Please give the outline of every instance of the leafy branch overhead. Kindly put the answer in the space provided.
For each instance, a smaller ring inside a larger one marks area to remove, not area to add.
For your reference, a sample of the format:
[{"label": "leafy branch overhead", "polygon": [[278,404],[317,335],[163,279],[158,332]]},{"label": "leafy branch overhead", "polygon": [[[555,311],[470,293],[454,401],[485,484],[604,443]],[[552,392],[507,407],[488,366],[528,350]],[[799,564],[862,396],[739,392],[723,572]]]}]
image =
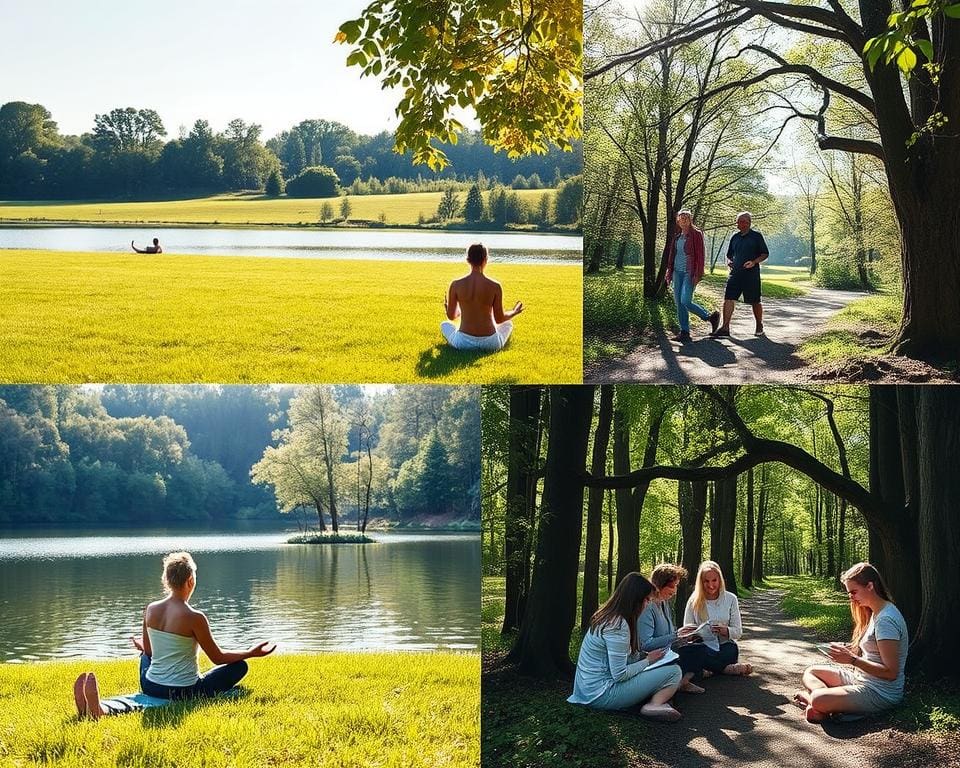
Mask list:
[{"label": "leafy branch overhead", "polygon": [[369,4],[360,17],[342,24],[334,41],[355,46],[347,58],[347,65],[361,67],[362,74],[381,78],[382,87],[404,89],[396,111],[400,121],[395,134],[396,152],[412,151],[414,163],[425,163],[433,170],[443,169],[450,161],[432,140],[455,144],[463,126],[452,114],[455,108],[475,110],[486,143],[513,158],[532,153],[545,154],[552,143],[569,152],[572,140],[580,137],[582,129],[582,3],[578,0],[378,0]]}]

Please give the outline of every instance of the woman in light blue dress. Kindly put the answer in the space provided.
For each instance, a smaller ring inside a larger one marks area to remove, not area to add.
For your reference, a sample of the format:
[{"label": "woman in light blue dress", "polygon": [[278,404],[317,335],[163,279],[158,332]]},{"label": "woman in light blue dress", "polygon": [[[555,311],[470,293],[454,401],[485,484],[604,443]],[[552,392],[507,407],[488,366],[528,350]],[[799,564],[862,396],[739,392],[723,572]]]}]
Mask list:
[{"label": "woman in light blue dress", "polygon": [[659,649],[643,655],[640,651],[636,625],[641,612],[654,591],[652,584],[639,573],[633,572],[624,578],[607,601],[594,614],[580,649],[573,692],[567,701],[600,709],[609,710],[624,709],[644,702],[640,713],[655,720],[677,721],[682,715],[669,704],[681,681],[681,669],[674,664],[656,665],[666,653],[666,649]]}]

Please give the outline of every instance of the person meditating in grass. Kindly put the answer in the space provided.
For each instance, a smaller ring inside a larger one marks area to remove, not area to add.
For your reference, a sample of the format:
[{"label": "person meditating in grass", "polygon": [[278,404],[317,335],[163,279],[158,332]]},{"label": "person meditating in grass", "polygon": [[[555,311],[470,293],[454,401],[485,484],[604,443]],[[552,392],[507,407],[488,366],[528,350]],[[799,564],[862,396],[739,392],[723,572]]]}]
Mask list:
[{"label": "person meditating in grass", "polygon": [[805,710],[806,719],[810,722],[820,722],[832,716],[876,713],[895,706],[902,701],[904,690],[904,673],[909,644],[908,629],[903,616],[891,600],[889,593],[877,570],[870,563],[858,563],[840,576],[848,595],[854,624],[853,635],[850,644],[832,643],[821,649],[837,664],[850,665],[851,670],[833,665],[816,665],[805,669],[802,678],[804,689],[795,695],[794,702]]},{"label": "person meditating in grass", "polygon": [[[189,552],[176,552],[164,557],[162,581],[166,597],[147,606],[144,614],[142,639],[133,638],[134,645],[140,652],[140,683],[142,692],[150,697],[169,700],[211,697],[232,689],[245,675],[248,669],[246,659],[266,656],[276,649],[267,642],[259,642],[247,651],[224,651],[214,640],[206,615],[190,606],[189,600],[196,586],[196,566]],[[80,674],[74,685],[74,695],[79,717],[89,717],[95,720],[104,715],[135,711],[121,699],[101,701],[97,681],[93,672]],[[201,676],[198,665],[198,645],[214,664],[220,664]]]},{"label": "person meditating in grass", "polygon": [[[471,267],[471,272],[451,283],[444,304],[448,320],[441,323],[441,332],[449,344],[456,349],[494,352],[503,348],[513,329],[512,319],[523,311],[523,303],[517,302],[512,310],[504,312],[502,285],[483,274],[488,258],[488,251],[484,245],[478,243],[470,246],[467,252],[467,260]],[[452,321],[460,317],[459,329]]]},{"label": "person meditating in grass", "polygon": [[141,254],[161,254],[163,251],[159,243],[159,239],[155,237],[152,242],[153,242],[153,246],[148,246],[144,249],[137,248],[134,241],[131,241],[131,245],[134,251]]}]

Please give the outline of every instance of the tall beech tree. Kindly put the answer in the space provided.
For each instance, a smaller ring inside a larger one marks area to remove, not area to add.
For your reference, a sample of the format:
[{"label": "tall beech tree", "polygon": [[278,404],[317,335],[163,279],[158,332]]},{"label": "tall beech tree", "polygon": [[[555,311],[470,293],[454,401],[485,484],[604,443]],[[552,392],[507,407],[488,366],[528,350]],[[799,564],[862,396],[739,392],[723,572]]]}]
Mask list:
[{"label": "tall beech tree", "polygon": [[[837,0],[798,4],[767,0],[727,0],[687,23],[672,26],[659,38],[608,59],[584,74],[587,81],[611,70],[621,70],[728,29],[756,29],[756,42],[741,49],[742,57],[767,64],[760,73],[728,87],[739,88],[762,82],[774,86],[783,75],[800,76],[823,95],[817,112],[796,106],[796,115],[815,124],[819,148],[869,155],[882,161],[900,229],[904,313],[891,350],[908,356],[960,358],[960,314],[956,310],[956,298],[960,293],[960,210],[956,203],[956,180],[960,175],[960,86],[960,21],[940,3],[895,4],[892,0],[858,0],[853,11]],[[864,89],[835,79],[827,68],[817,68],[804,61],[793,61],[760,41],[790,40],[790,33],[799,33],[821,43],[838,44],[860,61]],[[827,123],[831,98],[855,104],[875,127],[876,139],[832,134]],[[888,27],[905,24],[906,13],[889,19],[894,10],[909,10],[910,31]],[[931,66],[918,65],[924,58]]]}]

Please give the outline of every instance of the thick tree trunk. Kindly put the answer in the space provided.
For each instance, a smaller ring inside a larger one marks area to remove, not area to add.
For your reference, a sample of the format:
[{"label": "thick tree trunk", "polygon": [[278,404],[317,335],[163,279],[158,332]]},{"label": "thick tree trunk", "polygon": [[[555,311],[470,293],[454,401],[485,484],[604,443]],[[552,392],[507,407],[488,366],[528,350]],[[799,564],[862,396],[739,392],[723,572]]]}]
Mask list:
[{"label": "thick tree trunk", "polygon": [[587,449],[595,388],[587,386],[561,386],[551,390],[551,415],[540,519],[531,587],[519,634],[508,658],[517,663],[520,673],[540,677],[551,677],[572,672],[573,665],[569,657],[569,643],[576,616],[578,570],[583,518],[584,482]]},{"label": "thick tree trunk", "polygon": [[741,579],[744,587],[748,588],[752,587],[754,539],[754,469],[750,468],[747,474],[746,521],[742,555]]},{"label": "thick tree trunk", "polygon": [[[620,582],[624,575],[639,568],[639,523],[632,511],[632,489],[624,488],[615,491],[617,540],[617,555],[616,584]],[[613,413],[613,437],[614,441],[613,454],[614,474],[620,474],[630,472],[630,426],[627,415],[619,403]]]},{"label": "thick tree trunk", "polygon": [[692,590],[692,585],[702,559],[703,545],[703,527],[707,509],[707,483],[703,481],[688,482],[681,480],[678,484],[678,498],[682,543],[682,554],[681,565],[688,571],[688,577],[678,587],[675,603],[677,610],[681,613]]},{"label": "thick tree trunk", "polygon": [[768,493],[766,486],[766,466],[761,464],[760,490],[757,511],[755,546],[753,557],[753,581],[758,583],[763,581],[764,573],[764,540],[766,529]]},{"label": "thick tree trunk", "polygon": [[960,633],[960,592],[956,588],[955,579],[960,570],[960,514],[956,511],[960,492],[960,474],[957,470],[955,460],[960,452],[960,388],[953,386],[930,386],[920,388],[917,393],[918,459],[921,494],[919,505],[919,540],[921,556],[919,563],[923,605],[912,653],[919,658],[919,666],[933,678],[960,676],[956,666],[945,662],[956,655],[956,640]]},{"label": "thick tree trunk", "polygon": [[715,482],[715,492],[716,496],[715,513],[718,518],[718,531],[719,537],[714,558],[721,568],[726,584],[727,590],[736,593],[737,589],[737,581],[734,564],[734,550],[737,509],[737,476]]},{"label": "thick tree trunk", "polygon": [[[581,607],[581,629],[585,630],[589,627],[590,619],[598,607],[600,556],[602,533],[602,510],[604,490],[600,488],[589,488],[584,563],[583,591]],[[594,476],[602,476],[606,470],[613,406],[613,384],[601,385],[599,415],[594,439],[591,469]]]},{"label": "thick tree trunk", "polygon": [[510,390],[508,462],[506,488],[505,532],[504,537],[506,571],[505,610],[502,632],[513,631],[520,626],[527,598],[524,574],[528,566],[524,561],[530,550],[528,541],[532,533],[528,525],[530,516],[528,487],[531,475],[536,473],[537,424],[539,416],[541,390],[535,386],[512,386]]}]

